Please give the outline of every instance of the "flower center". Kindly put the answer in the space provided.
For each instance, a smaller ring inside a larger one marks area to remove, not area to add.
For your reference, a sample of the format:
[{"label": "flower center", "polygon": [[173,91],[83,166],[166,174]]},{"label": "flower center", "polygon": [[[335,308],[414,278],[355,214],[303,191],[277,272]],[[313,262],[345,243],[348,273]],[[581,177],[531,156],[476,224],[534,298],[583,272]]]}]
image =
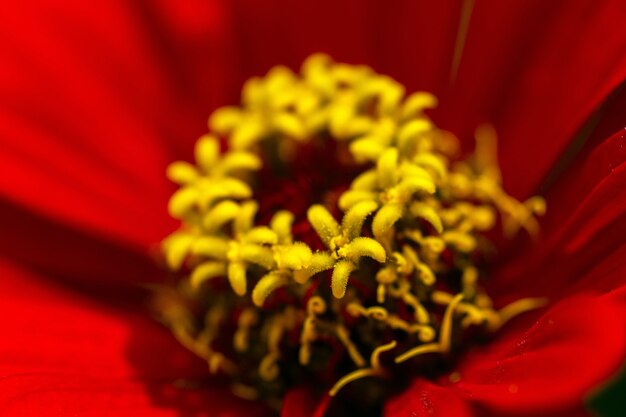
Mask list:
[{"label": "flower center", "polygon": [[495,154],[495,134],[487,125],[478,129],[476,154],[465,160],[456,160],[458,145],[454,136],[435,127],[423,111],[436,106],[436,98],[424,92],[406,96],[402,85],[365,67],[336,64],[324,55],[314,55],[304,63],[300,76],[283,67],[273,68],[266,77],[248,81],[243,90],[242,106],[218,109],[209,120],[212,133],[201,137],[195,148],[196,165],[177,161],[168,168],[168,177],[181,186],[169,202],[169,213],[183,222],[180,229],[162,242],[167,263],[180,277],[174,290],[157,292],[154,301],[162,319],[185,346],[207,361],[211,372],[229,375],[234,392],[247,398],[262,398],[274,404],[290,385],[311,382],[328,387],[331,397],[356,380],[373,377],[394,379],[397,374],[419,372],[431,362],[420,357],[447,357],[460,349],[468,328],[494,333],[513,316],[543,304],[539,299],[521,299],[498,311],[481,285],[484,279],[482,265],[488,246],[484,234],[500,220],[508,236],[523,228],[532,234],[539,230],[535,216],[544,212],[546,203],[536,196],[521,204],[503,191]]}]

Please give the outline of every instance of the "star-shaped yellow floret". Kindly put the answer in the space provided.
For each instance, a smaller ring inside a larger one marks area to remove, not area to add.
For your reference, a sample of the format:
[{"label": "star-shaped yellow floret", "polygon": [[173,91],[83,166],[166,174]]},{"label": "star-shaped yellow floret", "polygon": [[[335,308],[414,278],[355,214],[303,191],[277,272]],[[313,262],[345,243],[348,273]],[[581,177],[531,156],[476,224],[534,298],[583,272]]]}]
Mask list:
[{"label": "star-shaped yellow floret", "polygon": [[242,172],[257,170],[261,168],[262,163],[259,157],[251,152],[243,151],[231,151],[221,156],[219,140],[211,135],[206,135],[198,140],[195,150],[196,167],[189,163],[180,161],[172,163],[168,168],[168,177],[173,181],[181,185],[180,189],[173,194],[169,202],[168,209],[173,217],[181,219],[186,218],[192,211],[205,211],[217,201],[224,199],[244,199],[252,196],[252,191],[249,185],[236,175]]},{"label": "star-shaped yellow floret", "polygon": [[[293,242],[290,231],[285,227],[285,217],[289,217],[288,213],[280,212],[275,215],[269,227],[265,226],[254,226],[254,219],[258,206],[256,202],[250,201],[239,204],[229,201],[224,201],[215,206],[205,222],[205,234],[199,236],[182,232],[174,237],[173,241],[167,242],[166,253],[172,252],[172,264],[181,265],[185,250],[200,261],[193,269],[190,279],[191,286],[196,288],[207,280],[221,276],[227,276],[233,290],[237,295],[244,295],[247,291],[247,269],[254,265],[265,269],[273,276],[308,266],[311,256],[311,250],[301,242]],[[268,295],[268,285],[266,280],[256,292]],[[228,222],[232,230],[232,237],[222,231]]]},{"label": "star-shaped yellow floret", "polygon": [[262,140],[275,134],[300,141],[308,139],[321,125],[318,114],[322,98],[317,90],[301,80],[288,68],[279,66],[271,70],[264,79],[254,78],[250,80],[245,84],[243,92],[243,108],[231,107],[226,107],[219,109],[210,117],[209,124],[212,130],[218,133],[229,137],[229,144],[234,149],[248,149]]},{"label": "star-shaped yellow floret", "polygon": [[369,257],[381,263],[385,262],[386,256],[385,250],[381,244],[372,238],[361,236],[363,224],[367,217],[377,209],[378,203],[371,201],[365,201],[354,205],[344,216],[340,226],[329,211],[323,205],[315,205],[310,208],[307,214],[309,221],[323,242],[331,252],[318,254],[311,269],[305,269],[302,273],[312,275],[323,270],[334,268],[331,281],[332,293],[337,298],[342,298],[345,294],[348,281],[350,274],[358,268],[359,261],[363,257]]},{"label": "star-shaped yellow floret", "polygon": [[399,154],[397,148],[389,148],[383,154],[378,161],[376,168],[367,171],[355,179],[350,189],[341,196],[339,204],[342,209],[346,210],[361,202],[373,202],[380,206],[373,220],[372,229],[374,235],[389,251],[389,234],[395,223],[408,214],[413,218],[420,218],[430,223],[437,232],[441,234],[442,228],[441,221],[435,209],[426,203],[422,197],[435,193],[436,185],[433,174],[415,163],[399,160]]}]

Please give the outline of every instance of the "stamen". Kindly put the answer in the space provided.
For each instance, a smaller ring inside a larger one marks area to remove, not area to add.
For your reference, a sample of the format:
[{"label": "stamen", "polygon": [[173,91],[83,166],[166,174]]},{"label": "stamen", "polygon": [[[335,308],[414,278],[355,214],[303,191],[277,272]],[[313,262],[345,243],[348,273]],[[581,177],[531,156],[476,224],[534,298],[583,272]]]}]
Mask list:
[{"label": "stamen", "polygon": [[[479,263],[489,249],[485,235],[500,219],[505,236],[524,230],[535,236],[540,226],[536,218],[545,212],[545,200],[535,196],[521,203],[504,192],[497,160],[495,130],[488,124],[476,129],[476,152],[466,160],[458,160],[459,142],[451,133],[439,130],[423,111],[437,106],[436,97],[420,91],[406,96],[404,86],[363,66],[338,65],[325,55],[315,55],[304,62],[300,76],[284,66],[272,69],[265,77],[248,80],[243,89],[241,106],[218,109],[209,119],[211,132],[199,138],[195,148],[195,162],[174,162],[166,175],[181,187],[170,198],[168,212],[182,223],[180,229],[162,241],[165,262],[181,278],[175,289],[158,290],[153,305],[180,343],[208,362],[209,372],[226,374],[231,380],[234,394],[250,399],[260,398],[275,406],[289,385],[329,378],[328,363],[348,371],[329,391],[332,396],[355,380],[370,377],[389,377],[408,368],[394,366],[384,370],[379,355],[397,348],[396,364],[433,352],[443,361],[460,348],[464,330],[473,326],[475,331],[496,331],[514,316],[543,305],[544,299],[523,299],[496,311],[483,286],[485,268]],[[294,178],[297,200],[278,208],[273,177]],[[316,152],[313,168],[299,162],[307,152]],[[371,352],[368,368],[362,352]]]},{"label": "stamen", "polygon": [[356,370],[343,377],[333,386],[329,392],[330,397],[335,396],[340,390],[348,384],[356,380],[367,377],[376,377],[381,376],[385,373],[381,366],[379,356],[384,352],[394,349],[397,344],[395,340],[389,343],[376,348],[371,355],[370,360],[371,367],[369,368]]},{"label": "stamen", "polygon": [[309,364],[311,353],[311,343],[317,338],[317,334],[315,324],[317,320],[317,316],[326,313],[326,303],[320,296],[312,296],[307,303],[307,313],[308,315],[305,320],[302,328],[300,340],[299,359],[299,363],[304,366]]},{"label": "stamen", "polygon": [[358,369],[343,377],[330,389],[329,394],[332,397],[336,395],[342,388],[351,382],[362,378],[374,376],[378,376],[378,372],[374,369],[370,368],[364,369]]},{"label": "stamen", "polygon": [[335,330],[338,339],[344,346],[348,354],[351,358],[357,367],[362,367],[365,365],[365,361],[353,342],[349,339],[349,332],[343,325],[338,325]]},{"label": "stamen", "polygon": [[453,316],[456,308],[463,298],[463,294],[459,294],[454,297],[448,306],[444,315],[440,330],[440,337],[439,342],[442,353],[448,353],[450,349],[451,345],[451,336],[453,320]]},{"label": "stamen", "polygon": [[492,330],[496,330],[501,327],[507,322],[513,318],[525,312],[540,308],[547,304],[548,300],[544,298],[527,298],[518,300],[509,304],[500,310],[498,312],[499,320],[496,326]]},{"label": "stamen", "polygon": [[255,401],[255,400],[259,399],[259,394],[258,390],[253,387],[248,386],[241,383],[234,383],[231,387],[231,391],[238,397],[251,401]]},{"label": "stamen", "polygon": [[244,352],[248,350],[249,346],[250,334],[250,330],[258,321],[258,315],[256,309],[249,308],[241,312],[238,322],[238,327],[233,340],[233,345],[236,351],[240,352]]},{"label": "stamen", "polygon": [[414,348],[402,354],[395,358],[395,363],[401,363],[406,361],[412,358],[423,354],[430,353],[437,353],[441,352],[441,348],[439,343],[428,343],[430,344],[425,344]]}]

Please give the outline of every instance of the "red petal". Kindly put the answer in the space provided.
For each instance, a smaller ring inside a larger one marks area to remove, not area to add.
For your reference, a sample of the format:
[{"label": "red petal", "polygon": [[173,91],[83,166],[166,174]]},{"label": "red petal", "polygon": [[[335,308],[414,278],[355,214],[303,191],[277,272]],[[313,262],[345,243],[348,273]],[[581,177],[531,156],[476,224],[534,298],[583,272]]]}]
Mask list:
[{"label": "red petal", "polygon": [[626,26],[622,23],[626,17],[626,5],[620,0],[598,2],[593,0],[570,2],[566,4],[535,0],[515,3],[493,1],[475,2],[463,55],[456,84],[449,96],[442,97],[445,114],[456,121],[459,133],[471,133],[477,123],[485,121],[494,123],[499,135],[501,165],[507,189],[517,195],[526,195],[536,188],[593,111],[626,77]]},{"label": "red petal", "polygon": [[337,61],[371,65],[378,71],[389,74],[405,84],[410,91],[418,89],[439,90],[442,83],[446,86],[461,7],[460,2],[436,2],[396,1],[393,8],[383,3],[354,0],[338,2],[330,0],[321,0],[309,2],[295,2],[287,0],[271,0],[260,3],[253,0],[246,0],[235,11],[233,22],[237,33],[236,53],[240,54],[241,63],[236,67],[240,72],[240,82],[253,75],[259,75],[275,65],[284,64],[296,69],[309,54],[322,51],[328,53]]},{"label": "red petal", "polygon": [[496,412],[492,410],[481,409],[480,417],[549,417],[598,417],[594,415],[596,414],[591,414],[584,406],[580,405],[577,407],[572,409],[564,410],[557,412],[551,412],[543,413],[535,411],[528,413],[514,413],[516,414],[508,413],[504,414],[500,412]]},{"label": "red petal", "polygon": [[466,401],[459,396],[451,389],[434,384],[424,379],[416,379],[403,393],[388,400],[384,412],[385,417],[453,417],[469,417],[474,415]]},{"label": "red petal", "polygon": [[527,331],[519,331],[525,320],[521,320],[492,343],[474,351],[464,358],[458,370],[462,379],[452,387],[462,396],[496,412],[517,414],[549,413],[582,405],[583,398],[593,388],[616,372],[626,355],[626,334],[623,330],[626,323],[624,304],[619,304],[605,297],[578,296],[558,303],[545,313]]},{"label": "red petal", "polygon": [[120,302],[120,291],[127,297],[139,295],[140,285],[161,280],[164,272],[159,269],[153,259],[124,247],[99,239],[87,232],[66,227],[47,218],[30,213],[6,202],[0,201],[0,217],[2,221],[3,237],[0,241],[0,253],[12,260],[27,264],[42,272],[69,283],[75,287],[82,287],[97,290],[99,295],[109,295]]},{"label": "red petal", "polygon": [[313,393],[310,389],[303,387],[298,387],[287,392],[283,400],[281,412],[281,417],[323,417],[328,407],[330,401],[330,397],[326,395],[322,398],[320,398]]},{"label": "red petal", "polygon": [[3,261],[0,267],[3,283],[3,297],[0,307],[4,336],[0,345],[0,412],[3,416],[76,415],[87,416],[118,415],[129,416],[146,415],[171,416],[201,411],[211,415],[254,415],[255,410],[264,411],[262,407],[235,400],[224,388],[187,389],[176,386],[193,386],[195,380],[201,384],[207,365],[185,351],[166,331],[139,314],[103,305],[85,296],[55,287],[47,281]]},{"label": "red petal", "polygon": [[[573,169],[563,175],[547,196],[548,215],[542,221],[542,239],[534,245],[522,256],[507,260],[489,286],[496,293],[520,294],[529,293],[559,297],[585,286],[600,291],[607,291],[625,284],[626,280],[623,276],[612,274],[612,281],[594,278],[594,272],[605,259],[617,268],[625,250],[623,235],[626,224],[626,140],[626,130],[621,130],[595,147],[584,152],[572,165]],[[577,287],[571,287],[578,282]]]},{"label": "red petal", "polygon": [[[172,190],[165,177],[165,166],[185,149],[185,155],[192,153],[192,143],[205,128],[209,105],[214,105],[222,83],[220,74],[225,73],[221,42],[224,37],[220,5],[215,2],[193,1],[182,6],[175,1],[143,6],[121,1],[111,1],[94,5],[74,0],[72,4],[41,1],[36,6],[20,2],[4,2],[0,11],[0,34],[4,40],[1,52],[0,87],[3,96],[0,108],[0,160],[3,170],[0,193],[11,200],[62,222],[137,246],[144,251],[146,245],[161,239],[174,226],[166,214],[166,202]],[[180,58],[181,51],[191,46],[193,57]],[[204,81],[195,86],[200,67]],[[213,89],[199,90],[211,82]]]}]

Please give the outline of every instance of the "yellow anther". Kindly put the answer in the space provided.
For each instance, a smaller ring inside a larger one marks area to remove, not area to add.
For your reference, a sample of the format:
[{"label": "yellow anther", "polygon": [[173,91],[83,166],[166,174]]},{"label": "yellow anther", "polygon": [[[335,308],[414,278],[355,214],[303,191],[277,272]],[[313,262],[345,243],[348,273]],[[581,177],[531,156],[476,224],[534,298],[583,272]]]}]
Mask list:
[{"label": "yellow anther", "polygon": [[420,241],[422,248],[430,254],[437,255],[444,251],[446,247],[446,243],[443,239],[436,237],[429,237],[424,238]]},{"label": "yellow anther", "polygon": [[408,203],[412,196],[417,193],[424,194],[432,194],[437,190],[432,179],[421,176],[407,176],[401,181],[395,189],[396,196],[395,201],[403,203]]},{"label": "yellow anther", "polygon": [[431,286],[435,284],[436,278],[433,272],[427,265],[423,263],[416,264],[417,275],[424,285]]},{"label": "yellow anther", "polygon": [[227,272],[227,268],[225,262],[213,262],[209,261],[201,264],[196,267],[193,271],[190,278],[190,283],[193,288],[197,288],[204,282],[213,278],[218,277],[222,277],[226,276]]},{"label": "yellow anther", "polygon": [[365,237],[358,237],[344,245],[337,251],[341,257],[356,262],[362,257],[369,257],[381,263],[385,262],[386,256],[385,250],[379,242],[373,239]]},{"label": "yellow anther", "polygon": [[191,246],[191,252],[197,256],[203,256],[215,259],[223,260],[227,258],[227,255],[231,247],[230,243],[225,239],[212,236],[201,236],[194,240]]},{"label": "yellow anther", "polygon": [[398,147],[406,158],[411,158],[414,154],[416,150],[417,139],[422,135],[429,131],[433,128],[432,123],[426,119],[419,118],[411,121],[403,125],[400,129],[398,135]]},{"label": "yellow anther", "polygon": [[293,240],[291,229],[294,219],[294,215],[288,211],[280,211],[273,216],[270,224],[270,228],[275,232],[278,237],[279,243],[283,245],[291,244]]},{"label": "yellow anther", "polygon": [[326,208],[320,205],[314,205],[308,210],[307,215],[309,221],[326,246],[330,247],[332,239],[340,235],[340,228],[337,222]]},{"label": "yellow anther", "polygon": [[306,139],[308,133],[303,121],[299,119],[296,115],[287,112],[283,112],[276,115],[272,120],[275,129],[289,137],[293,138],[297,140],[302,140]]},{"label": "yellow anther", "polygon": [[320,71],[325,72],[329,70],[332,60],[328,55],[321,53],[315,53],[307,58],[303,63],[301,72],[305,77],[309,76],[311,72]]},{"label": "yellow anther", "polygon": [[370,191],[356,190],[348,190],[342,194],[339,200],[339,207],[344,211],[349,209],[355,205],[361,202],[375,201],[377,197],[376,198],[376,193]]},{"label": "yellow anther", "polygon": [[230,137],[229,143],[232,148],[238,150],[243,150],[251,147],[261,140],[268,130],[262,120],[256,117],[248,117],[243,119],[239,125],[236,128]]},{"label": "yellow anther", "polygon": [[[402,178],[417,178],[427,180],[432,184],[433,175],[426,169],[410,161],[405,161],[400,164],[399,169],[400,174]],[[430,192],[434,192],[434,189]]]},{"label": "yellow anther", "polygon": [[368,216],[374,212],[378,208],[378,204],[373,201],[364,201],[358,203],[351,207],[349,211],[344,216],[341,227],[346,238],[350,241],[362,235],[363,224]]},{"label": "yellow anther", "polygon": [[231,286],[233,290],[237,295],[242,296],[246,293],[247,289],[246,269],[245,265],[241,262],[231,262],[228,266],[227,271],[227,275]]},{"label": "yellow anther", "polygon": [[[421,92],[405,96],[404,86],[363,66],[336,64],[326,55],[315,55],[304,63],[299,76],[284,66],[272,69],[266,76],[248,80],[242,92],[242,106],[220,108],[208,120],[211,132],[198,139],[195,149],[195,163],[175,162],[168,167],[167,177],[181,186],[167,204],[171,215],[182,222],[180,229],[163,241],[163,251],[169,268],[190,272],[170,295],[160,294],[155,304],[179,342],[208,362],[210,372],[225,372],[235,381],[233,392],[248,398],[263,397],[274,404],[287,387],[283,370],[294,376],[302,373],[285,363],[298,350],[298,363],[314,374],[325,367],[321,360],[328,357],[328,346],[351,357],[355,371],[339,379],[331,391],[332,396],[350,382],[369,376],[386,376],[378,355],[396,348],[396,342],[386,343],[388,336],[402,333],[403,354],[395,358],[397,364],[426,353],[447,354],[453,350],[452,333],[473,326],[494,331],[516,315],[542,305],[542,299],[523,299],[496,311],[479,282],[479,261],[489,245],[481,234],[501,221],[505,236],[523,228],[533,236],[539,229],[537,217],[545,212],[545,200],[536,196],[521,203],[504,192],[497,160],[495,131],[488,125],[477,128],[475,155],[459,161],[459,141],[450,133],[438,129],[424,112],[438,104],[434,96]],[[327,155],[351,172],[361,169],[346,191],[318,189],[317,177],[335,176],[342,181],[344,172],[326,172],[304,177],[322,200],[307,210],[305,220],[299,212],[279,211],[265,224],[274,206],[263,201],[260,217],[256,193],[268,191],[265,174],[298,175],[296,161],[310,147],[318,150],[330,140],[338,141],[336,156]],[[212,347],[228,352],[223,340],[214,340],[225,333],[232,341],[232,348],[244,370]],[[314,253],[305,241],[310,225],[327,249]],[[203,283],[218,277],[226,277],[231,289]],[[271,303],[267,299],[280,288],[281,302]],[[372,350],[369,369],[360,352]],[[253,175],[265,163],[262,179]],[[325,286],[326,276],[331,275],[330,292]],[[293,332],[299,332],[301,339],[293,341]],[[243,384],[253,380],[259,389]],[[441,321],[439,305],[446,307]],[[248,295],[248,279],[254,290]],[[297,216],[297,230],[291,230]],[[335,209],[342,210],[340,221]]]},{"label": "yellow anther", "polygon": [[250,243],[246,243],[239,246],[239,251],[238,256],[244,261],[258,265],[266,269],[271,270],[275,265],[273,253],[270,248],[257,244]]},{"label": "yellow anther", "polygon": [[199,176],[198,172],[194,166],[186,162],[182,162],[178,161],[180,162],[175,162],[169,165],[167,169],[167,177],[172,181],[180,185],[186,185],[198,180]]},{"label": "yellow anther", "polygon": [[211,172],[219,159],[220,155],[220,145],[218,139],[211,135],[203,135],[197,142],[195,148],[195,158],[198,165],[205,173]]},{"label": "yellow anther", "polygon": [[350,275],[357,267],[352,261],[343,260],[336,263],[333,270],[332,279],[332,283],[331,285],[333,296],[337,298],[343,298],[345,294],[348,282]]},{"label": "yellow anther", "polygon": [[187,186],[189,187],[182,188],[173,194],[168,203],[168,211],[171,216],[182,220],[188,212],[197,204],[200,197],[199,191],[195,187]]},{"label": "yellow anther", "polygon": [[248,152],[234,151],[225,155],[221,162],[214,168],[214,173],[219,176],[233,174],[242,171],[252,171],[260,169],[262,165],[261,159],[257,156]]},{"label": "yellow anther", "polygon": [[254,224],[254,219],[258,209],[258,204],[254,201],[246,201],[240,205],[239,213],[236,218],[233,226],[235,235],[240,236],[252,229]]},{"label": "yellow anther", "polygon": [[288,280],[284,273],[273,271],[261,278],[255,287],[252,293],[252,300],[257,307],[262,307],[268,296],[277,289],[288,284]]},{"label": "yellow anther", "polygon": [[397,181],[398,169],[398,150],[395,148],[390,148],[385,151],[378,161],[377,168],[379,187],[383,189],[389,188],[395,185]]},{"label": "yellow anther", "polygon": [[436,97],[429,93],[423,92],[417,92],[408,96],[402,108],[402,113],[401,115],[403,119],[408,119],[416,116],[422,113],[426,109],[431,109],[437,107],[438,101]]},{"label": "yellow anther", "polygon": [[277,245],[273,247],[274,253],[274,259],[278,268],[281,269],[288,269],[296,271],[310,267],[313,256],[310,248],[305,244],[301,242],[294,242],[296,243],[281,246]]},{"label": "yellow anther", "polygon": [[476,241],[475,237],[467,233],[452,230],[450,231],[446,231],[442,236],[443,240],[447,246],[453,246],[459,251],[464,253],[468,253],[473,251],[476,247]]},{"label": "yellow anther", "polygon": [[243,199],[251,197],[252,191],[249,185],[242,181],[234,178],[215,178],[208,180],[203,178],[197,182],[197,187],[198,199],[197,197],[198,206],[204,211],[217,201],[221,199]]},{"label": "yellow anther", "polygon": [[317,252],[312,255],[309,266],[301,270],[294,271],[294,280],[299,283],[303,284],[307,282],[309,278],[320,272],[333,268],[335,263],[335,259],[329,254],[325,252]]},{"label": "yellow anther", "polygon": [[366,191],[375,190],[378,186],[378,173],[374,170],[369,170],[362,174],[361,174],[355,178],[351,185],[351,189],[355,190]]},{"label": "yellow anther", "polygon": [[419,166],[427,169],[431,171],[435,174],[437,178],[441,179],[445,179],[447,175],[447,170],[445,165],[441,158],[436,156],[431,153],[420,153],[414,157],[413,162]]},{"label": "yellow anther", "polygon": [[443,233],[443,226],[440,218],[436,210],[430,206],[424,203],[416,202],[411,205],[410,210],[412,216],[422,219],[429,223],[433,227],[437,233]]},{"label": "yellow anther", "polygon": [[386,204],[378,211],[373,220],[372,229],[374,236],[379,240],[384,241],[387,234],[392,228],[396,222],[402,218],[404,210],[402,206],[398,204]]},{"label": "yellow anther", "polygon": [[219,134],[224,135],[229,134],[241,121],[242,117],[241,110],[236,107],[223,107],[216,110],[209,119],[208,125],[211,130]]},{"label": "yellow anther", "polygon": [[250,230],[242,237],[242,241],[249,243],[264,244],[270,245],[274,245],[278,244],[278,237],[276,233],[268,227],[263,226],[259,226]]},{"label": "yellow anther", "polygon": [[354,157],[358,162],[375,161],[384,153],[387,148],[387,146],[384,141],[377,137],[366,136],[350,143],[350,151]]},{"label": "yellow anther", "polygon": [[163,246],[165,253],[167,263],[170,268],[176,270],[180,269],[180,268],[191,250],[196,240],[194,236],[186,233],[179,232],[171,235],[163,242]]},{"label": "yellow anther", "polygon": [[239,212],[239,205],[230,200],[225,200],[215,205],[203,218],[203,225],[209,234],[212,234],[216,232],[227,223],[235,219]]}]

